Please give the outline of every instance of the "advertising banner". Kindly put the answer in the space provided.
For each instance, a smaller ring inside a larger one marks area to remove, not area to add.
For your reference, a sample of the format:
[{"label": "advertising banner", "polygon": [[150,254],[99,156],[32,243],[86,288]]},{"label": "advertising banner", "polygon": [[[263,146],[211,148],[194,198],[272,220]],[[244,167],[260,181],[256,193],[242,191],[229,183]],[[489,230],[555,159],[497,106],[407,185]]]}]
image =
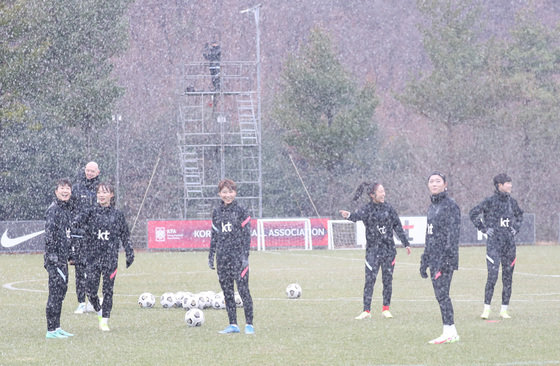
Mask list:
[{"label": "advertising banner", "polygon": [[[211,233],[211,220],[161,220],[157,221],[148,221],[148,249],[207,249],[210,247]],[[303,241],[293,235],[301,231],[301,223],[285,221],[278,221],[275,225],[279,228],[268,228],[267,234],[267,248],[273,248],[277,246],[287,247],[291,240]],[[312,246],[315,248],[327,248],[328,242],[327,228],[328,218],[315,218],[311,220],[311,228]],[[258,244],[257,237],[257,219],[251,220],[251,248],[256,249]],[[272,231],[274,235],[270,235]],[[292,230],[289,229],[293,226]]]},{"label": "advertising banner", "polygon": [[44,251],[44,233],[45,221],[0,221],[0,253],[36,252],[40,252]]},{"label": "advertising banner", "polygon": [[[160,221],[148,221],[148,249],[207,249],[210,247],[212,220],[162,220]],[[251,222],[251,247],[257,248],[256,220],[254,218]]]}]

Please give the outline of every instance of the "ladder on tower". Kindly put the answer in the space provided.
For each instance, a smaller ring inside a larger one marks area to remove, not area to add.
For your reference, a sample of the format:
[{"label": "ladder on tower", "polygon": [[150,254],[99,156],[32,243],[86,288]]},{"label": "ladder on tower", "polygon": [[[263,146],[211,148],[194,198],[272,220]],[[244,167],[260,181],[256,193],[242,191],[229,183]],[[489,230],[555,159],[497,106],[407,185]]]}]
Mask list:
[{"label": "ladder on tower", "polygon": [[183,180],[187,198],[201,197],[203,193],[202,190],[202,173],[199,164],[198,154],[194,149],[187,146],[181,146],[181,157]]},{"label": "ladder on tower", "polygon": [[258,145],[258,138],[257,123],[255,115],[255,110],[251,94],[249,93],[242,93],[237,96],[237,108],[240,132],[241,142],[242,145]]}]

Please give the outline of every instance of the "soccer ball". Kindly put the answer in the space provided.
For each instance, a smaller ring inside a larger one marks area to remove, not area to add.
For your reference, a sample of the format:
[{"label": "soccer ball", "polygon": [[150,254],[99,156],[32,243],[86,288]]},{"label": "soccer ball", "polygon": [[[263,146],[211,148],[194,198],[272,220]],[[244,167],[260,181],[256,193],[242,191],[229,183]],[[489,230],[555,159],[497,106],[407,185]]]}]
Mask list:
[{"label": "soccer ball", "polygon": [[205,321],[204,314],[201,309],[195,308],[191,308],[193,309],[188,310],[185,315],[185,320],[186,324],[190,327],[196,327],[201,326],[204,322]]},{"label": "soccer ball", "polygon": [[212,302],[211,303],[211,299],[206,292],[201,292],[196,295],[198,302],[198,308],[200,309],[204,309],[210,307]]},{"label": "soccer ball", "polygon": [[241,297],[239,293],[237,292],[236,291],[234,297],[235,299],[236,307],[243,307],[243,302]]},{"label": "soccer ball", "polygon": [[180,291],[175,293],[175,306],[179,308],[182,307],[182,302],[185,296],[187,296],[188,293],[183,291]]},{"label": "soccer ball", "polygon": [[302,289],[300,285],[296,283],[291,283],[293,284],[289,284],[286,289],[286,294],[288,298],[295,299],[301,297],[302,293]]},{"label": "soccer ball", "polygon": [[145,292],[140,295],[138,300],[138,304],[139,304],[141,308],[152,308],[154,305],[156,300],[154,295],[148,292]]},{"label": "soccer ball", "polygon": [[185,309],[189,310],[194,308],[198,308],[198,302],[197,297],[196,297],[192,294],[187,294],[182,300],[182,307]]},{"label": "soccer ball", "polygon": [[163,308],[171,308],[175,306],[176,305],[175,294],[171,292],[167,292],[163,294],[162,294],[160,298],[160,304],[161,304]]},{"label": "soccer ball", "polygon": [[218,292],[213,299],[212,303],[212,307],[215,309],[225,309],[226,307],[225,303],[225,299],[223,295],[223,292]]}]

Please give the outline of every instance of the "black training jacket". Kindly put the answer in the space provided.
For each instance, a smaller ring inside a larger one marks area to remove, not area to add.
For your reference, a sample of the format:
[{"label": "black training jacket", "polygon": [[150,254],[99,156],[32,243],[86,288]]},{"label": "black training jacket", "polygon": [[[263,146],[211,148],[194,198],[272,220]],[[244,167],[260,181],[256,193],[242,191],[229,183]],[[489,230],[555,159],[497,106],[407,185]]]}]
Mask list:
[{"label": "black training jacket", "polygon": [[83,228],[84,222],[92,209],[96,206],[97,200],[97,186],[99,182],[98,176],[90,180],[85,177],[85,174],[82,173],[80,178],[74,184],[72,188],[72,197],[75,203],[76,209],[75,215],[76,213],[75,221]]},{"label": "black training jacket", "polygon": [[237,201],[233,201],[230,205],[226,205],[222,202],[219,207],[214,208],[212,216],[212,231],[209,255],[209,259],[213,259],[215,254],[218,261],[225,258],[238,258],[247,260],[249,255],[250,245],[251,240],[250,217],[247,210],[237,204]]},{"label": "black training jacket", "polygon": [[48,208],[45,215],[45,242],[44,265],[46,269],[49,266],[56,266],[66,264],[67,262],[70,250],[71,225],[72,219],[72,205],[70,201],[63,201],[56,199]]},{"label": "black training jacket", "polygon": [[469,216],[475,227],[482,232],[486,232],[488,228],[492,228],[497,235],[511,235],[511,228],[518,232],[521,226],[523,219],[523,212],[519,207],[517,201],[508,193],[496,191],[492,196],[486,198],[478,205],[471,209]]},{"label": "black training jacket", "polygon": [[129,229],[123,213],[112,206],[108,207],[103,207],[96,204],[87,219],[88,263],[100,263],[107,266],[108,269],[116,268],[118,261],[118,254],[121,244],[128,256],[133,254],[133,248],[130,239]]},{"label": "black training jacket", "polygon": [[428,265],[432,273],[436,273],[440,271],[449,271],[458,269],[459,258],[459,243],[461,219],[460,209],[454,200],[448,196],[447,192],[443,192],[436,195],[431,196],[431,204],[428,209],[427,218],[427,224],[424,255],[423,253],[423,259]]},{"label": "black training jacket", "polygon": [[363,221],[366,229],[366,240],[368,249],[374,249],[378,250],[380,255],[387,256],[396,255],[393,230],[406,248],[410,245],[407,236],[403,229],[401,222],[397,213],[391,205],[387,203],[375,203],[372,201],[350,214],[348,220],[355,222],[358,221]]}]

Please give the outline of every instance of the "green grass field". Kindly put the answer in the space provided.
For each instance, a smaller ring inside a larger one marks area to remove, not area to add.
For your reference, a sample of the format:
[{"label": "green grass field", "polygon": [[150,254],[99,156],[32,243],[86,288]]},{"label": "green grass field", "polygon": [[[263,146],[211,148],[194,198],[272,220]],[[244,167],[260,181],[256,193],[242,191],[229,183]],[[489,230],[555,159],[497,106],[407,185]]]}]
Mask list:
[{"label": "green grass field", "polygon": [[[250,285],[255,305],[255,335],[220,335],[216,333],[228,324],[225,310],[205,310],[206,323],[200,328],[188,328],[184,322],[185,311],[181,309],[163,309],[158,301],[153,309],[140,309],[137,303],[138,294],[147,291],[159,297],[163,292],[219,290],[216,272],[207,269],[206,252],[139,252],[131,269],[125,269],[123,257],[117,278],[112,316],[110,322],[111,332],[103,333],[97,328],[97,318],[94,314],[74,315],[77,303],[72,282],[63,306],[62,326],[76,336],[65,340],[47,340],[45,313],[47,277],[42,265],[42,255],[0,255],[0,303],[2,334],[0,345],[0,365],[242,365],[560,365],[560,271],[559,266],[560,246],[519,246],[510,313],[513,319],[500,321],[498,314],[501,297],[501,280],[497,283],[490,322],[480,319],[486,275],[484,247],[466,247],[460,249],[460,269],[453,278],[452,289],[456,325],[461,338],[460,342],[447,345],[428,345],[427,341],[440,335],[442,327],[439,309],[429,281],[421,279],[418,273],[419,258],[423,249],[415,248],[409,257],[403,249],[398,249],[391,309],[394,319],[384,319],[381,315],[381,282],[379,277],[374,290],[372,319],[361,321],[353,319],[362,311],[363,269],[364,252],[360,250],[337,250],[252,252]],[[292,300],[285,298],[284,289],[290,282],[298,282],[303,288],[303,298]],[[244,326],[243,310],[238,308],[239,325]],[[71,282],[75,279],[71,269]]]}]

